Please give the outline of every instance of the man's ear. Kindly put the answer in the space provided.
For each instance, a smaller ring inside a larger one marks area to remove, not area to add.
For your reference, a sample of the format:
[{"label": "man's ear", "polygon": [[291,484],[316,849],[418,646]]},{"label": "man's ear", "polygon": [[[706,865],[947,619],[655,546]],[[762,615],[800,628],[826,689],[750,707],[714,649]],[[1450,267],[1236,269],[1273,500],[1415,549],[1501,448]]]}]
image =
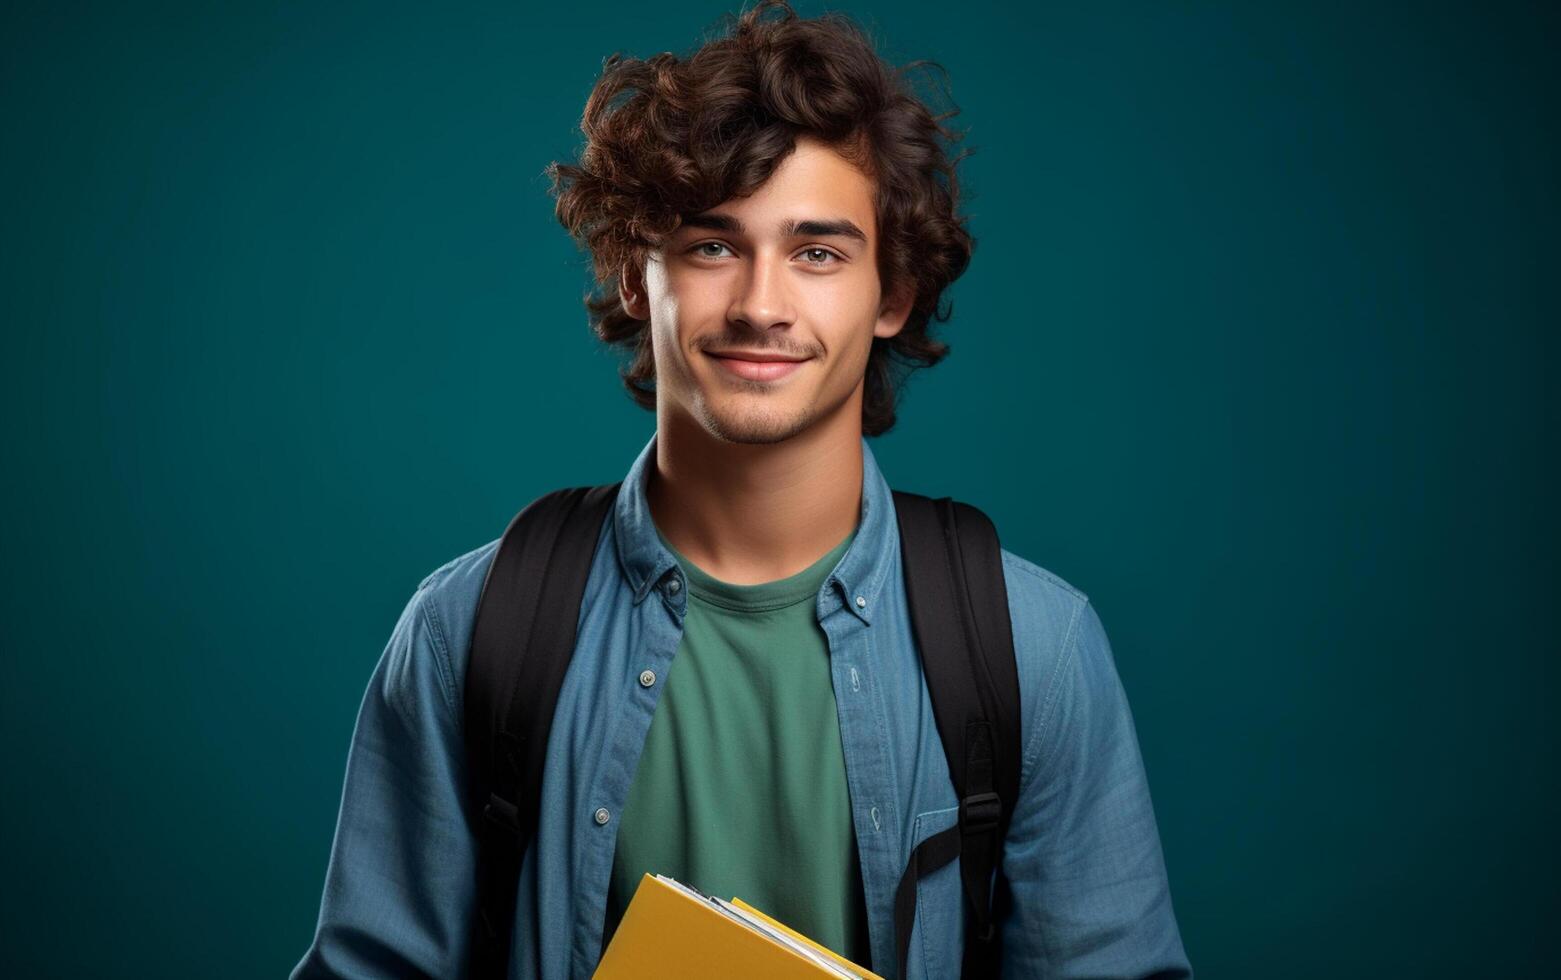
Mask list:
[{"label": "man's ear", "polygon": [[643,267],[632,261],[623,267],[620,277],[619,293],[622,306],[629,315],[638,320],[648,320],[650,316],[644,281]]},{"label": "man's ear", "polygon": [[914,284],[910,282],[902,282],[888,295],[884,297],[874,329],[874,336],[887,338],[897,335],[903,327],[913,309],[915,294]]}]

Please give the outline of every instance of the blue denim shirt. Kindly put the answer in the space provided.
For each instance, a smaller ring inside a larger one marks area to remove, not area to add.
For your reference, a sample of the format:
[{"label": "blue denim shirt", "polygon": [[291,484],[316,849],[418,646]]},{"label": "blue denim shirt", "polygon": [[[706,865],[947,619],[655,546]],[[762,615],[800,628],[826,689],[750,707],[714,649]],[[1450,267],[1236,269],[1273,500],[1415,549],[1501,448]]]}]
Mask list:
[{"label": "blue denim shirt", "polygon": [[[1002,555],[1021,691],[1023,753],[1020,790],[1003,859],[1014,902],[1003,929],[1004,977],[1190,977],[1173,911],[1148,786],[1126,699],[1100,619],[1084,594],[1045,570],[1005,550]],[[475,901],[474,840],[463,805],[462,691],[475,609],[497,540],[441,566],[422,582],[403,612],[367,687],[355,728],[315,938],[292,977],[462,976]],[[545,761],[539,826],[522,864],[510,976],[546,980],[589,977],[598,960],[618,822],[663,684],[643,686],[637,678],[647,668],[666,679],[674,668],[688,596],[683,571],[657,537],[643,487],[656,455],[654,434],[631,466],[599,540],[581,607],[576,652],[561,689]],[[860,523],[856,537],[816,596],[817,619],[826,634],[867,908],[873,969],[888,978],[896,974],[892,896],[913,846],[957,821],[956,800],[911,631],[892,495],[864,438]],[[960,975],[964,910],[957,861],[921,879],[907,970],[910,978],[951,978]]]}]

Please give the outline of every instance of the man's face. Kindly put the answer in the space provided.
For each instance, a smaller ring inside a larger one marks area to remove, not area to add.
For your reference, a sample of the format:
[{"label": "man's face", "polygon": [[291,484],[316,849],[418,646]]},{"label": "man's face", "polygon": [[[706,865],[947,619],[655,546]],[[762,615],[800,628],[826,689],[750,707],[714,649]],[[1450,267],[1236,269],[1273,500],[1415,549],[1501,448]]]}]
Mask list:
[{"label": "man's face", "polygon": [[877,269],[877,235],[872,182],[840,155],[816,140],[802,138],[764,185],[748,198],[734,199],[685,220],[647,261],[642,279],[627,271],[621,296],[630,315],[650,321],[660,409],[685,413],[713,436],[726,442],[760,444],[784,441],[843,411],[860,418],[863,379],[873,338],[898,334],[910,312],[910,298],[885,305]]}]

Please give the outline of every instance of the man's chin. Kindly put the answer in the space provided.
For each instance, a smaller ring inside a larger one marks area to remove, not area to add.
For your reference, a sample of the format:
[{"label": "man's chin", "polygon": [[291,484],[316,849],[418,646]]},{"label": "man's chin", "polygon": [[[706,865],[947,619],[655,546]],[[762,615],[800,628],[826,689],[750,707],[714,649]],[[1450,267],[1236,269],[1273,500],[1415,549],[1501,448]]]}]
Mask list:
[{"label": "man's chin", "polygon": [[726,443],[749,445],[771,445],[787,441],[807,430],[813,421],[808,413],[800,411],[783,412],[772,409],[732,409],[724,407],[719,409],[708,409],[698,414],[701,426],[715,438]]}]

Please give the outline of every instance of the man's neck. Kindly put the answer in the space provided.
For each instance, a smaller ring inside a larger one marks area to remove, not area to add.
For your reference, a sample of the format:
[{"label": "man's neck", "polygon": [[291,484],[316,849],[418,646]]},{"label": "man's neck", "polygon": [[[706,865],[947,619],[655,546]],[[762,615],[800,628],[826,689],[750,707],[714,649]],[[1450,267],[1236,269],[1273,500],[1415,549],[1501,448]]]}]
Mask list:
[{"label": "man's neck", "polygon": [[716,579],[739,585],[764,583],[793,575],[812,565],[855,529],[860,513],[863,472],[860,425],[849,426],[830,419],[785,442],[759,445],[718,441],[691,419],[662,411],[658,425],[655,467],[647,478],[647,498],[655,524],[674,549]]}]

